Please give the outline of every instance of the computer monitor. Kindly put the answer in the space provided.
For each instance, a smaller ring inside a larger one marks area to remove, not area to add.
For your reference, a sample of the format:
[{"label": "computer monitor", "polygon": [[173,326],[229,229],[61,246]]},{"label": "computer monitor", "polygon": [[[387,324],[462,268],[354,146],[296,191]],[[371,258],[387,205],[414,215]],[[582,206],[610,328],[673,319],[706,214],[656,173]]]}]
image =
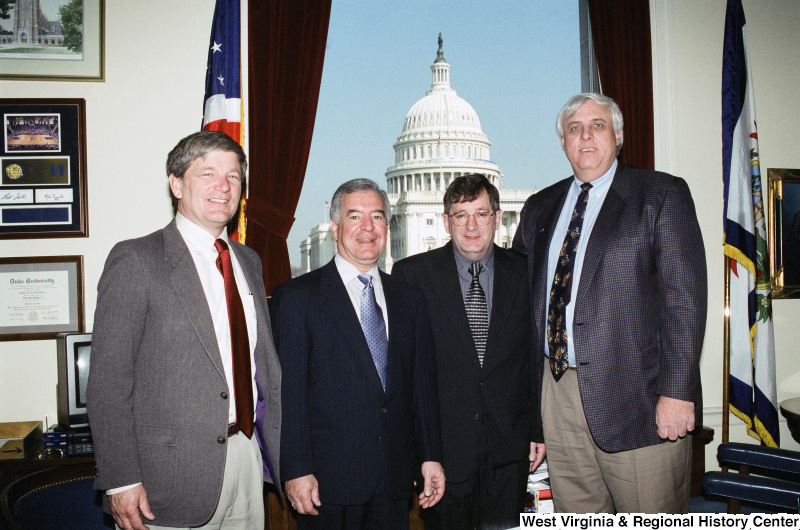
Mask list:
[{"label": "computer monitor", "polygon": [[91,333],[62,333],[57,336],[57,352],[58,378],[57,391],[58,421],[61,428],[72,429],[88,427],[89,423],[86,406],[86,394],[90,365],[91,341]]}]

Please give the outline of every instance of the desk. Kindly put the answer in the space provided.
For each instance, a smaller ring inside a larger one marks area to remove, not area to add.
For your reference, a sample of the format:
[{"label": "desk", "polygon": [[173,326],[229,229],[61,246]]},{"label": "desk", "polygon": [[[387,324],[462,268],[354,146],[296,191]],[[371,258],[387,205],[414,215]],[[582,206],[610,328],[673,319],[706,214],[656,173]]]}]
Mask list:
[{"label": "desk", "polygon": [[779,405],[781,413],[787,420],[787,424],[790,430],[792,437],[800,444],[800,397],[798,398],[793,398],[782,401]]},{"label": "desk", "polygon": [[94,456],[82,456],[80,457],[47,457],[41,458],[33,457],[29,457],[18,459],[12,459],[0,460],[0,494],[11,483],[22,477],[45,469],[74,464],[87,463],[94,463]]}]

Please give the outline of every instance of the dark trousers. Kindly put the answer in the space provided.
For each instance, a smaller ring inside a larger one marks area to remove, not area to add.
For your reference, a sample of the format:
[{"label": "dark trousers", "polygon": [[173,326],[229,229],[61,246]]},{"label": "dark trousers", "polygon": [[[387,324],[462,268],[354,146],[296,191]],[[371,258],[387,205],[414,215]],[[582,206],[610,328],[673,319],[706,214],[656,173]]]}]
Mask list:
[{"label": "dark trousers", "polygon": [[480,446],[476,455],[475,467],[466,482],[456,483],[446,482],[445,493],[438,506],[424,511],[423,516],[426,530],[469,530],[473,529],[486,530],[495,530],[519,527],[519,516],[523,508],[529,470],[529,463],[527,459],[498,468],[494,468],[490,460],[488,444],[484,433],[481,437]]},{"label": "dark trousers", "polygon": [[375,492],[365,505],[341,505],[326,503],[324,498],[320,499],[322,505],[317,508],[319,515],[315,516],[297,514],[297,530],[409,530],[409,498],[397,500],[390,497],[384,474],[383,473]]}]

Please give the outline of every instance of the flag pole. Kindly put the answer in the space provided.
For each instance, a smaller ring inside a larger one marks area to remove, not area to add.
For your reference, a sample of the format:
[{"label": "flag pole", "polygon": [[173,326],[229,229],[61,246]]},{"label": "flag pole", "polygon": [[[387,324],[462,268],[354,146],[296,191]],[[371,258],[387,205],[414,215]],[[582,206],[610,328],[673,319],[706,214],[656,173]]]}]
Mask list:
[{"label": "flag pole", "polygon": [[724,255],[724,312],[723,335],[723,393],[722,416],[722,443],[727,443],[729,440],[729,411],[730,407],[729,398],[730,366],[730,282],[731,266],[730,257]]}]

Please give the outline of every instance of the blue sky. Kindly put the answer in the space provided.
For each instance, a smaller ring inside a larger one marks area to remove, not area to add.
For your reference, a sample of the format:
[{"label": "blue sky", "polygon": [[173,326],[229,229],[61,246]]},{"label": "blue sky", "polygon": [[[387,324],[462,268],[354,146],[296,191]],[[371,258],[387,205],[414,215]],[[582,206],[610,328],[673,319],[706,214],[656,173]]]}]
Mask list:
[{"label": "blue sky", "polygon": [[385,170],[394,163],[393,144],[401,133],[407,111],[431,86],[430,66],[436,58],[438,33],[442,32],[444,55],[451,68],[451,85],[477,112],[484,132],[492,143],[491,156],[503,173],[502,189],[542,188],[572,173],[554,131],[555,114],[571,95],[580,92],[578,0],[508,0],[496,3],[479,0],[406,0],[399,2],[356,0],[333,0],[325,61],[314,135],[303,190],[288,241],[291,264],[300,263],[299,245],[314,225],[324,221],[324,203],[341,183],[352,178],[371,178],[385,188]]}]

